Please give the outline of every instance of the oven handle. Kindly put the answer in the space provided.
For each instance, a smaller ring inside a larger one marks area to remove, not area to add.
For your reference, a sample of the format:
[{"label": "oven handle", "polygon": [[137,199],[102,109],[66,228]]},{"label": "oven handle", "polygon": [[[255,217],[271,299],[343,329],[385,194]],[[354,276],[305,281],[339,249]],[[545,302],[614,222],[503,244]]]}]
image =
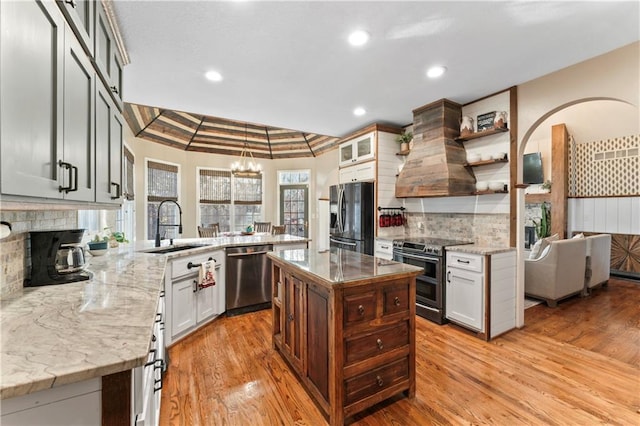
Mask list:
[{"label": "oven handle", "polygon": [[439,313],[440,311],[437,309],[424,305],[417,303],[416,302],[416,306],[420,306],[422,308],[435,312]]},{"label": "oven handle", "polygon": [[405,257],[411,259],[422,261],[434,261],[439,262],[440,258],[436,257],[424,256],[418,256],[406,253],[407,252],[398,251],[394,251],[394,255],[396,254],[402,257]]}]

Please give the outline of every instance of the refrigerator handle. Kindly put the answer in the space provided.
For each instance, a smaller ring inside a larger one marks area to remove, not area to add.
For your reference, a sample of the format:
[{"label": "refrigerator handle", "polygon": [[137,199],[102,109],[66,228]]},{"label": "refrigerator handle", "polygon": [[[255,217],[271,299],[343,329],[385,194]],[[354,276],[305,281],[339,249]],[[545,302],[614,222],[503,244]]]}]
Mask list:
[{"label": "refrigerator handle", "polygon": [[338,229],[340,233],[344,232],[344,219],[343,215],[344,209],[343,211],[344,195],[344,188],[340,187],[338,189]]}]

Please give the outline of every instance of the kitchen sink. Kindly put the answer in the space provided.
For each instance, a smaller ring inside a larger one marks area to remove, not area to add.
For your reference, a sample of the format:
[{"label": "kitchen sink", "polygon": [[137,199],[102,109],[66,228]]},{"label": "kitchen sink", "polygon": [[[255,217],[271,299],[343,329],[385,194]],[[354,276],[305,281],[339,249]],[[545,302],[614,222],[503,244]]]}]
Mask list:
[{"label": "kitchen sink", "polygon": [[192,249],[206,246],[204,245],[190,245],[186,244],[188,245],[170,246],[153,248],[139,251],[144,253],[159,254],[165,254],[175,252]]}]

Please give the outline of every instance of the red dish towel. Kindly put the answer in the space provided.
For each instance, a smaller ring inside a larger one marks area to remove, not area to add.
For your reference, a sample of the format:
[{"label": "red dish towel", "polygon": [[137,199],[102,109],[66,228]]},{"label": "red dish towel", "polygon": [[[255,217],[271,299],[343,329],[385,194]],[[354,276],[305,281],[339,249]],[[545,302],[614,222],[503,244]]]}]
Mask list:
[{"label": "red dish towel", "polygon": [[202,262],[199,271],[199,288],[205,288],[213,286],[216,284],[215,275],[215,261],[213,260]]}]

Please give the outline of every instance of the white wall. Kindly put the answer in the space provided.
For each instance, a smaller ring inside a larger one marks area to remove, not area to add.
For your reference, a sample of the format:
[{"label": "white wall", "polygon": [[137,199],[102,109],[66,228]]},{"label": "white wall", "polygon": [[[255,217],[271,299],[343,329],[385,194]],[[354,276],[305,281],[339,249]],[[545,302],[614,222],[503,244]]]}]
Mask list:
[{"label": "white wall", "polygon": [[569,199],[568,208],[568,235],[575,231],[632,234],[640,235],[640,197],[610,197],[608,198],[581,198]]}]

